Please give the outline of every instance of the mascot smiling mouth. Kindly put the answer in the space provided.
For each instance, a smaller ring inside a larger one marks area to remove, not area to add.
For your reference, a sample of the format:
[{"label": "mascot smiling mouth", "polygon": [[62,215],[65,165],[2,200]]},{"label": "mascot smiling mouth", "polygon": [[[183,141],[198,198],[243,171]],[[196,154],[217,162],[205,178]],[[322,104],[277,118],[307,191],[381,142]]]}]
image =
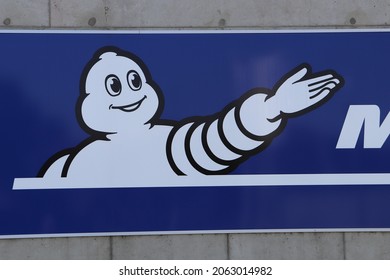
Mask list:
[{"label": "mascot smiling mouth", "polygon": [[132,112],[138,109],[141,105],[143,101],[147,98],[145,94],[144,97],[140,100],[139,101],[128,105],[120,106],[113,106],[113,104],[112,103],[109,107],[109,109],[117,109],[121,110],[125,112]]}]

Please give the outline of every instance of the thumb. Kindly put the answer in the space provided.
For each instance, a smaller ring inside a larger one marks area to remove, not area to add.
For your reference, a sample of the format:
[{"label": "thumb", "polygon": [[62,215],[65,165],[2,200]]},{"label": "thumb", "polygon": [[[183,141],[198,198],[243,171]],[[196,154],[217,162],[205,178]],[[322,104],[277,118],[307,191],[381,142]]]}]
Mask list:
[{"label": "thumb", "polygon": [[291,71],[292,75],[286,80],[292,84],[297,82],[303,79],[309,71],[309,69],[307,65],[302,65],[304,66],[299,66],[299,67]]}]

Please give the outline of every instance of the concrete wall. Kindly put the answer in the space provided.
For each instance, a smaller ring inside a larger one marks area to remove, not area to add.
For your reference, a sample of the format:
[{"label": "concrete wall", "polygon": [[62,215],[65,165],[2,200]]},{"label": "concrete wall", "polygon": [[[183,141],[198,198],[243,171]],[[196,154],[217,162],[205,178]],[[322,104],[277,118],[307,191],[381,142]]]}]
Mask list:
[{"label": "concrete wall", "polygon": [[[21,28],[51,28],[92,29],[121,28],[128,29],[151,28],[318,28],[350,28],[387,27],[390,17],[390,2],[385,0],[348,0],[344,1],[330,0],[237,0],[104,0],[0,0],[0,24],[2,29]],[[0,259],[386,259],[390,258],[390,233],[287,233],[255,234],[177,235],[153,236],[101,237],[30,239],[0,240]]]}]

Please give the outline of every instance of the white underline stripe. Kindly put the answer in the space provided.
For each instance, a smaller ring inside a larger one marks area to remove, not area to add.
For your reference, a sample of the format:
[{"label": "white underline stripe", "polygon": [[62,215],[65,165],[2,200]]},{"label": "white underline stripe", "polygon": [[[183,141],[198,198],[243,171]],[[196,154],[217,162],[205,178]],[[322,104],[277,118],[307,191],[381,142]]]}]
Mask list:
[{"label": "white underline stripe", "polygon": [[234,175],[192,176],[181,176],[165,178],[146,178],[129,180],[128,182],[122,182],[111,180],[105,182],[101,180],[78,180],[66,178],[53,179],[39,178],[14,178],[13,190],[53,189],[100,188],[129,188],[152,187],[207,187],[230,186],[327,186],[342,185],[340,186],[352,185],[390,185],[390,173],[349,173],[347,174],[278,174]]}]

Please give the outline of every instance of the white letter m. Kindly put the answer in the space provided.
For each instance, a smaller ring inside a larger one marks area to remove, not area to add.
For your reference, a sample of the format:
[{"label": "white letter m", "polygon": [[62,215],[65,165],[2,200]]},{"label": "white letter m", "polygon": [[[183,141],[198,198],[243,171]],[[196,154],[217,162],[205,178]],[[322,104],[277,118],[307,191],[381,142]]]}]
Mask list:
[{"label": "white letter m", "polygon": [[336,149],[351,149],[355,148],[364,123],[364,140],[363,144],[364,148],[381,148],[388,137],[390,133],[390,111],[389,113],[380,125],[380,108],[376,105],[350,105],[349,109],[340,134],[336,147]]}]

